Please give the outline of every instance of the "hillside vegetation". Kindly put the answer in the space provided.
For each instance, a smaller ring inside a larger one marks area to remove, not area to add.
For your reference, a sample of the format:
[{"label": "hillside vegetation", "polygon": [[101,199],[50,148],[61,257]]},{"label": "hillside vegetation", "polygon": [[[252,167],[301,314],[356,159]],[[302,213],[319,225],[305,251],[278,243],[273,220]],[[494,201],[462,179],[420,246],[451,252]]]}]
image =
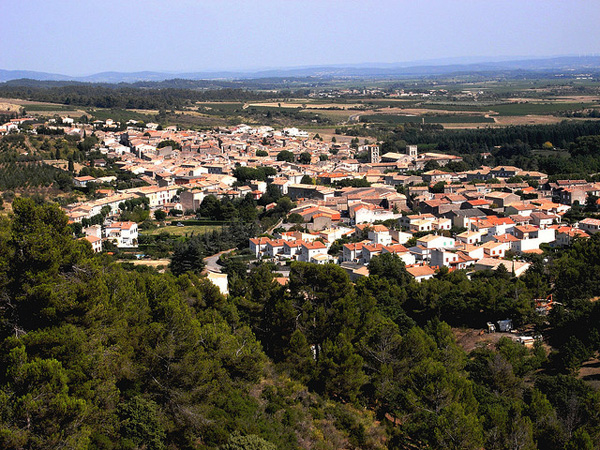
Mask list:
[{"label": "hillside vegetation", "polygon": [[[444,274],[419,286],[410,280],[400,260],[387,254],[370,264],[371,275],[354,286],[340,266],[299,263],[292,265],[288,286],[279,285],[266,265],[231,274],[231,295],[225,299],[211,283],[189,271],[176,276],[142,268],[129,270],[92,253],[88,243],[73,239],[64,214],[55,206],[17,197],[13,204],[14,218],[4,218],[0,228],[0,359],[0,447],[7,449],[54,448],[105,449],[439,448],[468,449],[514,447],[528,449],[587,448],[600,434],[600,396],[575,375],[579,365],[599,348],[598,306],[585,299],[598,294],[599,238],[559,256],[550,274],[539,264],[521,281],[506,272],[486,273],[471,282],[460,273]],[[551,317],[553,343],[561,350],[549,358],[539,344],[531,351],[505,338],[494,347],[479,348],[467,355],[456,343],[451,329],[442,319],[464,324],[503,315],[532,318],[531,296],[554,278],[565,304]],[[590,333],[574,333],[588,323]]]}]

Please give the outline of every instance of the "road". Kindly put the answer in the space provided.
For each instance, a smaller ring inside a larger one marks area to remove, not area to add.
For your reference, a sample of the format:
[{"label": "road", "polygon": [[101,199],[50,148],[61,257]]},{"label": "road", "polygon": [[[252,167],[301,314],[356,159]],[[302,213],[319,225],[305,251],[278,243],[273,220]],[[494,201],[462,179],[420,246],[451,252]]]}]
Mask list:
[{"label": "road", "polygon": [[205,264],[205,270],[211,271],[212,272],[221,273],[221,268],[223,267],[219,265],[217,261],[222,254],[228,253],[236,249],[234,248],[228,250],[220,252],[214,255],[204,258],[203,260]]}]

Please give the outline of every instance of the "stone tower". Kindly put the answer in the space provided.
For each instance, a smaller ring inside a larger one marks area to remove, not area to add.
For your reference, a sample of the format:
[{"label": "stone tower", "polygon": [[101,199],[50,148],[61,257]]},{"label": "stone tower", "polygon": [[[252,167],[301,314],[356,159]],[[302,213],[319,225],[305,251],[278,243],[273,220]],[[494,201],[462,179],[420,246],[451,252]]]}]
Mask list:
[{"label": "stone tower", "polygon": [[370,162],[373,163],[379,163],[381,159],[380,156],[380,149],[378,145],[369,145],[369,152]]},{"label": "stone tower", "polygon": [[406,148],[406,154],[412,158],[414,158],[416,159],[418,155],[417,149],[417,145],[407,145]]}]

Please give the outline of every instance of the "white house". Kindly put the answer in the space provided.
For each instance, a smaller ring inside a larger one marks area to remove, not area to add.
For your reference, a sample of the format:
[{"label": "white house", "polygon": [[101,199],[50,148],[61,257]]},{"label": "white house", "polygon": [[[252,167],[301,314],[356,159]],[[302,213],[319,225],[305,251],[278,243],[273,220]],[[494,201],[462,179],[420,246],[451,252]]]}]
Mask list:
[{"label": "white house", "polygon": [[379,244],[365,244],[362,249],[362,258],[365,263],[369,263],[372,258],[377,255],[381,254],[383,250],[383,245]]},{"label": "white house", "polygon": [[384,246],[381,253],[383,254],[388,253],[396,254],[407,266],[415,264],[416,260],[415,256],[410,252],[407,248],[400,244],[393,244],[395,245]]},{"label": "white house", "polygon": [[406,269],[411,276],[418,282],[421,282],[428,279],[432,278],[435,274],[435,270],[428,266],[413,266]]},{"label": "white house", "polygon": [[439,248],[451,248],[455,246],[456,241],[452,238],[444,236],[429,234],[417,239],[417,244],[424,247],[428,249]]},{"label": "white house", "polygon": [[84,239],[91,243],[92,249],[95,253],[100,253],[102,250],[102,239],[96,236],[92,235],[88,235],[81,239]]},{"label": "white house", "polygon": [[259,238],[253,238],[249,239],[249,248],[254,254],[256,258],[261,258],[266,253],[267,243],[270,239],[267,237],[261,237]]},{"label": "white house", "polygon": [[430,265],[436,267],[443,267],[441,266],[449,267],[457,265],[460,259],[458,254],[454,251],[446,249],[432,249],[430,259]]},{"label": "white house", "polygon": [[290,241],[288,240],[284,240],[283,249],[283,254],[290,259],[295,259],[301,252],[301,246],[303,241],[297,240]]},{"label": "white house", "polygon": [[114,222],[105,227],[105,236],[107,240],[114,242],[117,247],[137,247],[138,243],[138,225],[134,222]]},{"label": "white house", "polygon": [[267,256],[272,258],[275,257],[280,254],[283,254],[284,248],[284,240],[268,240],[266,244],[266,252],[265,252]]},{"label": "white house", "polygon": [[327,247],[323,242],[319,241],[315,241],[313,242],[303,242],[301,245],[301,254],[299,259],[306,262],[310,262],[315,256],[320,255],[327,255]]},{"label": "white house", "polygon": [[480,232],[472,231],[466,231],[462,233],[461,233],[456,236],[458,240],[466,244],[476,244],[480,242],[481,242],[481,234]]},{"label": "white house", "polygon": [[486,255],[493,258],[504,258],[506,251],[510,250],[510,244],[507,242],[498,242],[490,241],[485,243],[481,246],[484,250]]},{"label": "white house", "polygon": [[359,243],[351,243],[343,245],[343,251],[342,260],[348,262],[359,262],[362,256],[363,242]]},{"label": "white house", "polygon": [[579,228],[584,231],[590,234],[594,234],[600,231],[600,219],[587,218],[582,220],[579,223]]},{"label": "white house", "polygon": [[390,245],[392,242],[392,238],[388,229],[388,228],[382,225],[373,225],[368,233],[368,237],[373,243],[377,244],[386,245]]},{"label": "white house", "polygon": [[79,177],[74,177],[73,180],[73,184],[77,187],[86,187],[88,183],[97,181],[94,177],[88,176],[81,176]]}]

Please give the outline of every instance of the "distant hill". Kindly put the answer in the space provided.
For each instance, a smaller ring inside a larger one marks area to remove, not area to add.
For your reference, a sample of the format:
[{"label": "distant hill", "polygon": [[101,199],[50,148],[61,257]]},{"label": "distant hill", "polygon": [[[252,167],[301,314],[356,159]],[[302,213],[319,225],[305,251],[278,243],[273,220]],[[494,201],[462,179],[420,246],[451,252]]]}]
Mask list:
[{"label": "distant hill", "polygon": [[536,59],[516,59],[500,61],[486,61],[481,58],[453,58],[415,63],[394,63],[315,66],[273,69],[248,72],[223,71],[211,72],[168,73],[148,71],[125,73],[127,72],[106,72],[80,77],[41,72],[0,69],[0,82],[22,79],[29,79],[43,81],[61,81],[95,83],[131,83],[148,81],[155,82],[174,79],[191,80],[236,80],[291,77],[319,77],[323,78],[346,77],[377,78],[398,78],[414,76],[432,76],[456,73],[475,73],[499,71],[528,71],[532,72],[592,70],[600,69],[600,56],[568,56]]}]

